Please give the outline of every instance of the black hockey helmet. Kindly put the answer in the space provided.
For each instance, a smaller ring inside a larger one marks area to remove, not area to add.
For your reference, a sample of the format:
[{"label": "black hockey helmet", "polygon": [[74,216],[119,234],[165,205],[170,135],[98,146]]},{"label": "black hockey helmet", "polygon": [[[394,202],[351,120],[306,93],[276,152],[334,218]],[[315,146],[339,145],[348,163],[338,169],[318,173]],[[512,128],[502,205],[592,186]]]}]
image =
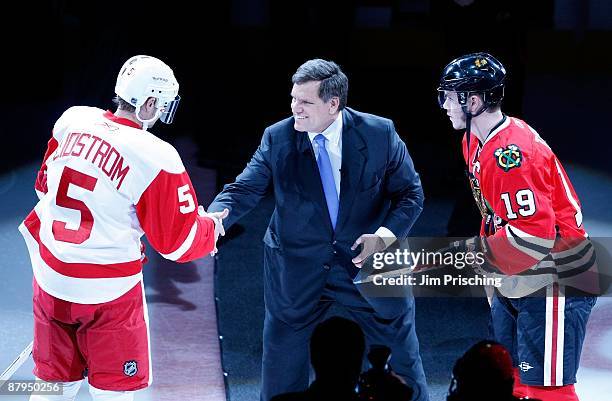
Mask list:
[{"label": "black hockey helmet", "polygon": [[441,76],[438,89],[438,101],[441,108],[445,100],[445,91],[451,91],[457,93],[458,100],[462,107],[463,111],[467,114],[467,100],[471,94],[481,94],[484,103],[484,107],[472,116],[480,114],[489,107],[496,105],[503,99],[504,93],[504,83],[506,72],[504,66],[496,59],[488,53],[480,52],[462,56],[450,62],[444,69]]}]

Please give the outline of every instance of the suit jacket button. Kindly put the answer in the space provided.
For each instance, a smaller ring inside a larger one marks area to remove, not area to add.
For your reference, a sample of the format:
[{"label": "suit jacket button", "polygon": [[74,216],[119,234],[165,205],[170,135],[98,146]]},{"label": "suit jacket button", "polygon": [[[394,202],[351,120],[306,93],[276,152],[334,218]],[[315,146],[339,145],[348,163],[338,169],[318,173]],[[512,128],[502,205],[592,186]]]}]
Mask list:
[{"label": "suit jacket button", "polygon": [[337,244],[337,240],[334,240],[332,243],[332,245],[336,245]]},{"label": "suit jacket button", "polygon": [[323,267],[325,270],[329,270],[330,268],[330,266],[328,264],[324,264]]}]

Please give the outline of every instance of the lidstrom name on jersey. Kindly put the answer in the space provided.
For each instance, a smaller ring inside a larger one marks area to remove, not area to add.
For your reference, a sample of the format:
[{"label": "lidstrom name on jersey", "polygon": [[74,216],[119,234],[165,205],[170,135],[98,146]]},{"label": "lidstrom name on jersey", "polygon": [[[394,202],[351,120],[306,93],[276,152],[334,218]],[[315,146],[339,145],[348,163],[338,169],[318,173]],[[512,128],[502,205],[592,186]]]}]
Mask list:
[{"label": "lidstrom name on jersey", "polygon": [[215,237],[215,223],[209,218],[198,214],[198,201],[190,179],[176,150],[172,145],[139,128],[136,123],[100,109],[80,106],[66,110],[55,124],[35,185],[40,200],[19,228],[27,244],[36,281],[42,290],[55,297],[66,301],[87,304],[104,303],[120,297],[142,280],[142,267],[144,259],[141,237],[145,234],[151,246],[166,259],[179,262],[186,262],[202,257],[214,249]]},{"label": "lidstrom name on jersey", "polygon": [[89,161],[103,171],[114,184],[116,181],[116,188],[119,189],[130,169],[129,165],[124,165],[124,159],[117,149],[107,142],[99,137],[95,135],[84,132],[72,132],[65,135],[59,147],[60,151],[55,154],[52,160],[68,156],[73,156],[80,157]]}]

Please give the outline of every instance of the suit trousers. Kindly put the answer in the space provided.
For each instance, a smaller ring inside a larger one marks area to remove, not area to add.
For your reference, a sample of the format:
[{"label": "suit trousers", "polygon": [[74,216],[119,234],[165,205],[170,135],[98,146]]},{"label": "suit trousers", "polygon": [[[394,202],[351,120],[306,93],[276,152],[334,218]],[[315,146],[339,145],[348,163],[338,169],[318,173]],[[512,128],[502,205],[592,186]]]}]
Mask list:
[{"label": "suit trousers", "polygon": [[345,308],[352,319],[358,323],[364,332],[368,349],[371,344],[380,344],[388,346],[392,350],[391,367],[414,391],[413,401],[428,401],[428,390],[419,350],[419,346],[415,328],[414,298],[409,299],[409,307],[406,312],[390,319],[382,319],[359,292],[345,268],[337,264],[332,264],[321,298],[309,320],[298,329],[272,315],[267,308],[264,321],[261,400],[267,401],[275,395],[306,390],[309,384],[310,365],[309,360],[309,341],[315,326],[324,319],[333,302],[337,302]]}]

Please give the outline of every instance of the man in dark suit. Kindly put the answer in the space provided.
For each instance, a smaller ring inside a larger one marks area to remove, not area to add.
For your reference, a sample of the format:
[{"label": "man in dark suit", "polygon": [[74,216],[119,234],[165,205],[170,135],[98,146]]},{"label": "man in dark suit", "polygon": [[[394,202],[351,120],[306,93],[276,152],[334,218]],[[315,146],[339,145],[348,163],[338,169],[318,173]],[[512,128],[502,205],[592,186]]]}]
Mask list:
[{"label": "man in dark suit", "polygon": [[292,116],[266,128],[259,147],[242,173],[217,196],[209,208],[209,212],[231,210],[224,224],[228,227],[254,208],[263,196],[273,189],[276,206],[264,238],[264,281],[265,315],[263,341],[262,400],[267,401],[274,395],[307,389],[309,376],[308,343],[313,330],[334,301],[342,304],[364,331],[368,344],[384,344],[392,349],[391,367],[415,390],[414,400],[427,401],[428,396],[414,324],[414,301],[413,297],[366,299],[353,284],[353,279],[368,256],[385,249],[398,238],[405,238],[422,209],[423,195],[419,177],[406,148],[390,120],[346,108],[348,79],[335,63],[315,58],[301,65],[292,78]]}]

